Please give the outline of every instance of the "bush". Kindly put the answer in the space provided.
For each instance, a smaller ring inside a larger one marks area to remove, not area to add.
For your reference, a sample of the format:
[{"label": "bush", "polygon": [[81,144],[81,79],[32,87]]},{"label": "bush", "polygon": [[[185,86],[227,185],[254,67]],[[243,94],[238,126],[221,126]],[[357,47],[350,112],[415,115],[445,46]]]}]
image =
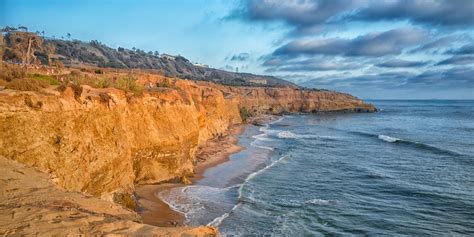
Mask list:
[{"label": "bush", "polygon": [[50,85],[58,85],[60,84],[58,80],[52,76],[47,75],[33,74],[34,75],[29,75],[28,77],[33,79],[43,81],[49,84]]},{"label": "bush", "polygon": [[84,74],[79,71],[73,70],[75,71],[71,71],[71,73],[65,77],[64,83],[68,84],[71,83],[79,85],[88,85],[92,87],[98,87],[98,83],[97,79],[90,77]]},{"label": "bush", "polygon": [[113,196],[113,200],[114,202],[119,204],[132,210],[136,210],[137,208],[137,202],[133,194],[129,194],[115,193]]},{"label": "bush", "polygon": [[121,89],[128,92],[132,92],[136,94],[140,94],[141,93],[143,89],[140,85],[136,83],[136,79],[133,77],[129,75],[128,76],[117,79],[117,80],[114,86],[115,87],[119,89]]},{"label": "bush", "polygon": [[71,86],[74,92],[74,96],[77,101],[80,101],[80,97],[82,93],[83,89],[81,85],[77,84],[72,84]]},{"label": "bush", "polygon": [[65,91],[67,87],[67,83],[62,83],[58,86],[57,90],[61,92],[64,92]]},{"label": "bush", "polygon": [[2,63],[0,63],[0,79],[7,81],[9,81],[9,82],[15,79],[22,78],[24,78],[26,75],[26,70],[24,67],[15,65],[10,65]]},{"label": "bush", "polygon": [[246,122],[248,119],[249,117],[250,119],[251,115],[248,110],[244,107],[241,107],[239,113],[240,111],[240,115],[243,122]]},{"label": "bush", "polygon": [[169,88],[173,87],[169,81],[168,80],[164,80],[161,82],[157,82],[156,85],[158,87],[162,87]]},{"label": "bush", "polygon": [[100,78],[95,82],[97,83],[95,83],[98,88],[106,88],[110,87],[112,83],[111,82],[108,78]]},{"label": "bush", "polygon": [[100,100],[101,102],[108,103],[111,98],[112,97],[108,94],[103,92],[99,94]]},{"label": "bush", "polygon": [[41,80],[37,80],[29,78],[26,78],[22,79],[16,79],[10,82],[5,88],[10,89],[22,91],[39,91],[43,88],[47,88],[49,85],[49,83],[45,81]]}]

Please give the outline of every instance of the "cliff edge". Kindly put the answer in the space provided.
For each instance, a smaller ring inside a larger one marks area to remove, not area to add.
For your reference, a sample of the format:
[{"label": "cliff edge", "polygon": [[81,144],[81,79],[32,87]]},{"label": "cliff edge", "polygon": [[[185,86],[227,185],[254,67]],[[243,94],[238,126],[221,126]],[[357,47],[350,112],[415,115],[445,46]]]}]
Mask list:
[{"label": "cliff edge", "polygon": [[[45,173],[42,177],[51,181],[64,190],[53,192],[79,192],[119,204],[131,210],[136,209],[136,199],[134,195],[134,185],[176,181],[180,181],[184,177],[193,175],[194,155],[198,147],[210,139],[224,133],[231,125],[240,123],[248,117],[260,114],[278,114],[290,112],[350,111],[359,112],[375,111],[374,107],[348,94],[326,91],[314,91],[295,88],[235,87],[220,85],[208,82],[198,82],[164,77],[157,75],[140,73],[135,75],[139,84],[145,88],[139,96],[116,88],[96,88],[86,85],[67,86],[61,93],[52,87],[44,88],[37,92],[6,89],[0,90],[0,156],[5,157],[2,161],[9,166],[19,166],[14,161],[21,163]],[[131,212],[122,208],[115,216],[126,216],[127,221],[136,221]],[[7,187],[3,187],[2,202],[9,198]],[[109,216],[105,211],[94,209],[94,213]],[[53,187],[42,183],[48,187],[41,192],[46,195]],[[1,167],[11,173],[10,167]],[[11,205],[10,200],[3,207]]]}]

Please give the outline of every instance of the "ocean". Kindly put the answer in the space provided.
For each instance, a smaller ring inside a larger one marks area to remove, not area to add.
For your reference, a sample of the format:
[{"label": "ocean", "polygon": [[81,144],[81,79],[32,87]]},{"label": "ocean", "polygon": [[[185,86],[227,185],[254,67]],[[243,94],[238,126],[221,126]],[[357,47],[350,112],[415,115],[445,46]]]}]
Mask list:
[{"label": "ocean", "polygon": [[204,178],[193,185],[171,189],[157,194],[174,209],[184,214],[188,225],[216,225],[224,235],[318,236],[327,235],[438,235],[474,235],[474,101],[451,101],[431,100],[427,101],[372,101],[380,111],[376,113],[337,113],[286,115],[262,127],[249,125],[239,137],[239,144],[247,149],[231,156],[228,161],[207,170]]}]

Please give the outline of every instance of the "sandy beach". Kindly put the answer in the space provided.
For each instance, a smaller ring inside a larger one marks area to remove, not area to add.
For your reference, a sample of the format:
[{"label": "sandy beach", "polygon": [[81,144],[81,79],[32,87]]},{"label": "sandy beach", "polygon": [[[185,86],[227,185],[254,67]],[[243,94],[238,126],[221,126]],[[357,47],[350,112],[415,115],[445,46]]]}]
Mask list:
[{"label": "sandy beach", "polygon": [[[178,226],[183,226],[185,221],[184,215],[170,208],[171,207],[155,195],[164,190],[182,186],[186,184],[178,183],[162,183],[164,184],[146,185],[137,186],[136,190],[139,200],[140,207],[138,212],[142,218],[144,223],[152,225],[165,227]],[[195,173],[193,177],[190,177],[190,181],[194,183],[203,177],[205,170],[228,160],[229,156],[234,153],[241,151],[243,148],[237,145],[238,141],[237,136],[242,133],[244,129],[244,125],[235,125],[230,128],[226,134],[215,138],[209,141],[198,150],[196,154],[196,159],[197,163],[194,169]]]}]

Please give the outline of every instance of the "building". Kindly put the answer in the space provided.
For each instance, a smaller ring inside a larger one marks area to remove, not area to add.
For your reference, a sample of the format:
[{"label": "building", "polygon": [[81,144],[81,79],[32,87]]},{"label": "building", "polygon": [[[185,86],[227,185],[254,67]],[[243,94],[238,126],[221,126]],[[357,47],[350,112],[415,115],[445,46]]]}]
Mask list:
[{"label": "building", "polygon": [[209,65],[198,63],[194,63],[193,65],[198,67],[209,68]]},{"label": "building", "polygon": [[265,79],[250,79],[249,82],[257,84],[261,84],[265,85],[267,84],[267,80]]},{"label": "building", "polygon": [[160,58],[171,60],[175,60],[176,58],[177,57],[172,55],[166,54],[162,54],[161,53]]}]

